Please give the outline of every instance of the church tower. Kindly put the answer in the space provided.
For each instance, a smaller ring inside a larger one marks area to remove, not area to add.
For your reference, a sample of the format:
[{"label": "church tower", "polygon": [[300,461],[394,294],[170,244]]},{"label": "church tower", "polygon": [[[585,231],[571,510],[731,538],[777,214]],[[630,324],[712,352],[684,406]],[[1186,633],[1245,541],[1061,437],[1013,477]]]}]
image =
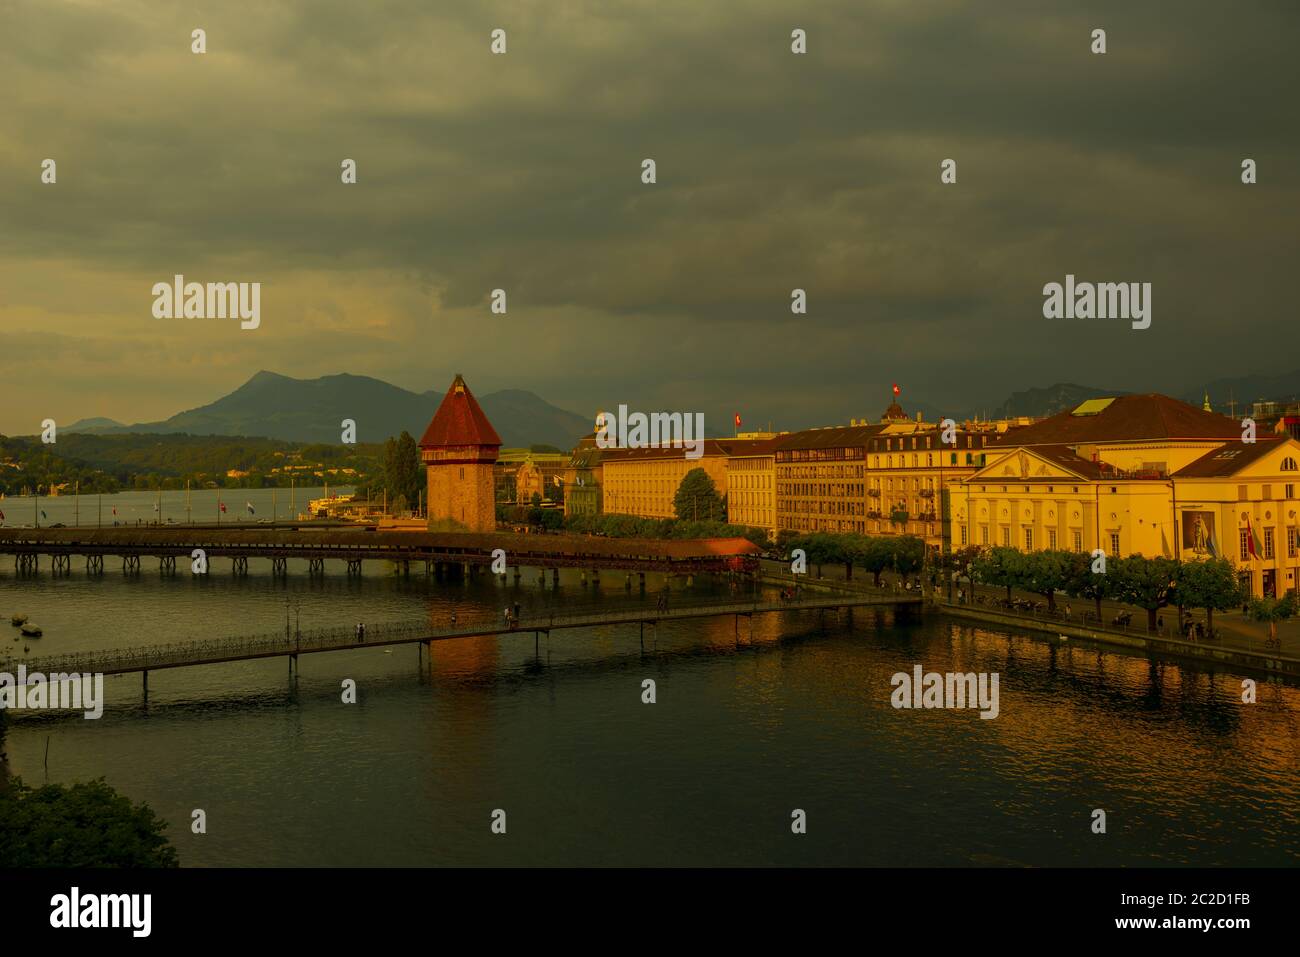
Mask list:
[{"label": "church tower", "polygon": [[421,458],[427,469],[428,528],[432,531],[494,532],[496,527],[493,469],[502,442],[461,376],[458,373],[419,443]]}]

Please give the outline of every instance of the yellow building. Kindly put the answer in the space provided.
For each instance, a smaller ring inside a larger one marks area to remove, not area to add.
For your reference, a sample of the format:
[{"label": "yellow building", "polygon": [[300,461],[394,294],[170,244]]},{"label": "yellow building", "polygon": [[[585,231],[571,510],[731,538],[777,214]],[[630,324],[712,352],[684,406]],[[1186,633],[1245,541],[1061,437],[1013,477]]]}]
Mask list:
[{"label": "yellow building", "polygon": [[1022,550],[1059,549],[1091,552],[1097,548],[1116,558],[1136,554],[1190,559],[1218,554],[1233,561],[1252,594],[1280,595],[1300,582],[1300,568],[1296,493],[1300,444],[1288,435],[1261,435],[1256,442],[1244,443],[1238,422],[1158,394],[1092,400],[1025,428],[1011,430],[985,449],[986,465],[963,480],[952,501],[952,545],[1008,545]]},{"label": "yellow building", "polygon": [[704,440],[701,457],[687,459],[682,448],[609,449],[604,451],[601,461],[603,499],[605,512],[609,514],[625,514],[648,518],[675,518],[674,498],[684,476],[695,468],[702,468],[713,481],[719,496],[728,495],[728,460],[731,455],[752,448],[756,443],[744,440],[710,440]]},{"label": "yellow building", "polygon": [[752,447],[736,449],[727,459],[727,496],[728,518],[729,523],[767,529],[770,538],[776,536],[776,504],[775,449],[781,438],[768,436],[754,442]]},{"label": "yellow building", "polygon": [[865,534],[867,530],[865,469],[869,442],[887,427],[882,424],[805,430],[777,440],[774,455],[776,497],[775,506],[777,532],[801,534],[820,532]]},{"label": "yellow building", "polygon": [[909,535],[921,537],[932,550],[943,552],[952,547],[949,538],[952,489],[984,464],[984,445],[989,436],[985,433],[953,429],[950,433],[919,422],[911,433],[895,429],[869,439],[867,465],[867,533]]}]

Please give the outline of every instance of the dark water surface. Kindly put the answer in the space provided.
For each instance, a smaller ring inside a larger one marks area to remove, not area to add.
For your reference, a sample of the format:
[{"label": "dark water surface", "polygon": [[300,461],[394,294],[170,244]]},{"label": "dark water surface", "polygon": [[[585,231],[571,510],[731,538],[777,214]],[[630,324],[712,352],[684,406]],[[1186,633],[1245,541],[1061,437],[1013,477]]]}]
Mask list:
[{"label": "dark water surface", "polygon": [[[732,619],[675,623],[647,633],[643,658],[635,625],[542,636],[536,658],[532,633],[437,644],[422,670],[415,646],[304,656],[296,678],[281,659],[152,673],[146,707],[138,675],[105,679],[109,707],[99,722],[46,714],[11,716],[6,743],[10,772],[38,784],[48,737],[51,782],[100,777],[162,814],[184,865],[745,865],[758,864],[913,865],[1295,865],[1300,857],[1300,691],[1261,682],[1257,705],[1240,704],[1241,678],[1081,647],[1054,649],[1038,639],[927,617],[860,611],[840,618],[788,612],[741,621],[739,648]],[[26,612],[46,630],[29,655],[284,629],[286,608],[304,627],[473,615],[497,618],[508,601],[535,608],[641,601],[608,572],[599,593],[565,572],[559,593],[539,589],[531,570],[520,588],[489,578],[455,583],[396,578],[385,563],[367,563],[365,578],[349,581],[332,562],[325,580],[309,581],[305,563],[291,563],[288,583],[273,581],[267,561],[251,560],[249,577],[235,580],[220,559],[206,578],[161,578],[148,558],[139,577],[125,579],[109,560],[103,576],[19,578],[0,568],[0,613]],[[982,721],[974,710],[894,710],[890,677],[919,663],[928,671],[999,672],[1001,715]],[[193,808],[207,811],[208,834],[193,835],[188,825]],[[1108,834],[1091,833],[1092,809],[1106,809]],[[791,834],[791,811],[807,812],[808,834]],[[341,703],[341,681],[358,683],[358,704]],[[490,833],[492,811],[506,810],[507,834]],[[645,678],[657,682],[657,704],[641,703]],[[725,585],[698,582],[690,594],[726,593]],[[0,656],[23,651],[6,630]],[[690,597],[677,581],[673,600]],[[661,580],[651,575],[651,603]]]}]

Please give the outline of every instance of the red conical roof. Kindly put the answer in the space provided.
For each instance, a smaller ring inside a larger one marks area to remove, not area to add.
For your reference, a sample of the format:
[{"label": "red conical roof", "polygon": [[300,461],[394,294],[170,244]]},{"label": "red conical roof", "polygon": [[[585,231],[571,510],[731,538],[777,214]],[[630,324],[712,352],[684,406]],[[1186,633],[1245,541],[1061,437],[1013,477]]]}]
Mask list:
[{"label": "red conical roof", "polygon": [[461,376],[458,373],[419,443],[421,449],[473,446],[489,446],[499,448],[503,443]]}]

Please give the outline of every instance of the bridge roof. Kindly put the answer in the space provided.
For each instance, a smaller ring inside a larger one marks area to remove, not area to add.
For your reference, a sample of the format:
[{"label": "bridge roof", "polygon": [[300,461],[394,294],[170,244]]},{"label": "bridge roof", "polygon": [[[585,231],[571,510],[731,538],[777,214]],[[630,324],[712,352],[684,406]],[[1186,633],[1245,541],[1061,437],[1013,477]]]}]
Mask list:
[{"label": "bridge roof", "polygon": [[290,530],[167,527],[97,528],[84,527],[53,529],[0,528],[0,549],[11,542],[36,543],[66,547],[80,544],[98,547],[115,546],[136,549],[158,546],[173,549],[210,546],[236,548],[242,545],[265,548],[319,545],[489,553],[496,548],[504,549],[508,557],[554,555],[605,558],[654,558],[678,560],[704,559],[761,554],[761,548],[743,538],[659,540],[572,535],[440,532],[327,528]]}]

